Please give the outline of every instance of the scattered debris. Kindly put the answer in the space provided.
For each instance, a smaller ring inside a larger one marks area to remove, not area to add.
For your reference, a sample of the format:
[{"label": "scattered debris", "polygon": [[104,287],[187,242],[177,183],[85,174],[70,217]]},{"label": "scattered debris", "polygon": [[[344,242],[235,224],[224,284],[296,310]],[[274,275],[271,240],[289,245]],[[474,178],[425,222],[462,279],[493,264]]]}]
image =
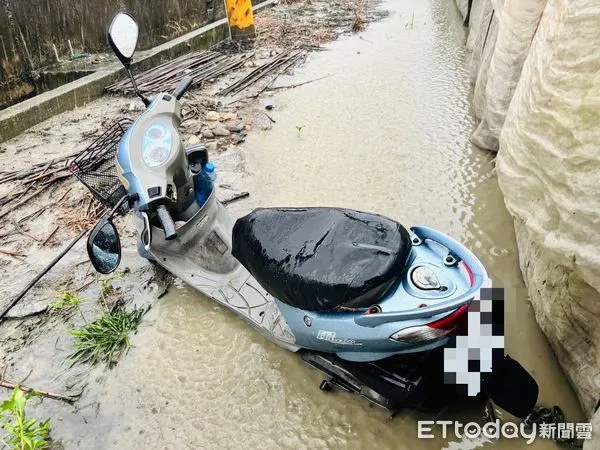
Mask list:
[{"label": "scattered debris", "polygon": [[61,206],[58,215],[59,219],[63,222],[67,230],[74,232],[80,232],[85,229],[91,229],[102,216],[107,212],[107,208],[88,193],[86,193],[84,197],[79,199],[74,203],[67,205]]},{"label": "scattered debris", "polygon": [[229,198],[222,201],[221,200],[221,204],[226,205],[241,199],[249,197],[250,194],[247,192],[242,192],[236,194]]},{"label": "scattered debris", "polygon": [[[223,96],[232,94],[236,94],[254,84],[266,76],[274,72],[278,75],[288,69],[300,60],[301,57],[304,56],[304,52],[300,51],[294,51],[290,49],[282,52],[278,55],[259,67],[230,86],[222,90],[217,93],[218,96]],[[275,80],[276,76],[269,84],[262,89],[259,93],[263,92]]]},{"label": "scattered debris", "polygon": [[262,113],[269,119],[270,122],[274,124],[275,123],[277,122],[268,114],[266,113]]},{"label": "scattered debris", "polygon": [[[328,74],[314,79],[299,83],[290,85],[286,85],[273,87],[268,88],[268,90],[292,89],[321,80],[330,76],[332,75]],[[266,109],[273,109],[273,105],[268,105],[267,104]]]},{"label": "scattered debris", "polygon": [[[4,218],[7,214],[14,211],[44,191],[51,185],[59,181],[70,177],[70,174],[64,166],[63,162],[76,155],[72,154],[65,157],[60,158],[47,162],[37,164],[27,169],[19,170],[12,172],[4,172],[0,177],[0,183],[12,182],[16,181],[19,183],[0,199],[0,204],[4,206],[8,205],[6,209],[0,213],[0,219]],[[16,200],[16,204],[11,203]]]},{"label": "scattered debris", "polygon": [[360,2],[355,5],[353,15],[351,26],[351,30],[355,33],[359,32],[363,30],[365,26],[364,9],[364,2]]},{"label": "scattered debris", "polygon": [[16,251],[5,249],[0,249],[0,253],[15,257],[24,257],[26,256]]},{"label": "scattered debris", "polygon": [[284,0],[275,8],[266,9],[255,16],[255,27],[257,31],[257,42],[264,46],[300,46],[306,49],[318,49],[321,44],[335,40],[343,33],[361,31],[365,25],[386,16],[388,12],[375,8],[381,1],[377,0],[354,0],[350,1],[322,0]]},{"label": "scattered debris", "polygon": [[8,305],[0,312],[0,323],[2,320],[11,308],[26,295],[29,290],[57,263],[62,259],[67,252],[87,233],[87,229],[84,229],[78,236],[72,240],[70,244],[66,247],[34,278],[14,299],[10,301]]},{"label": "scattered debris", "polygon": [[[194,87],[201,86],[203,82],[210,80],[227,73],[239,67],[255,54],[227,55],[213,51],[201,51],[199,52],[192,52],[166,62],[135,76],[138,89],[143,93],[148,94],[162,92],[170,92],[175,89],[181,79],[186,75],[192,77]],[[134,94],[130,79],[126,78],[106,87],[106,93]]]}]

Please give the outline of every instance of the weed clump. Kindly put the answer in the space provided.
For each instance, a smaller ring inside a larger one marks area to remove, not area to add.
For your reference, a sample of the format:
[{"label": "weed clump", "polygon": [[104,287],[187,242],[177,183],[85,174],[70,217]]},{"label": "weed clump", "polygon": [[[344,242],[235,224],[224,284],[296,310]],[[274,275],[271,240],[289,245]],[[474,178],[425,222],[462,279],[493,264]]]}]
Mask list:
[{"label": "weed clump", "polygon": [[119,357],[123,352],[127,352],[130,346],[129,337],[130,333],[136,331],[144,312],[142,309],[134,309],[130,312],[122,311],[107,311],[98,319],[70,332],[71,336],[75,339],[75,350],[67,358],[73,361],[73,365],[77,363],[87,363],[94,365],[100,362],[104,362],[109,366],[115,365]]}]

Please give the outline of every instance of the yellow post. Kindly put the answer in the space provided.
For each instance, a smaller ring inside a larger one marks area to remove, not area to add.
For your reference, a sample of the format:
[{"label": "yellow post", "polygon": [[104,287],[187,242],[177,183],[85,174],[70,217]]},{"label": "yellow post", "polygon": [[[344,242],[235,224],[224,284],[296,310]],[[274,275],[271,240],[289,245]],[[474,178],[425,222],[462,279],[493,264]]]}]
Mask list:
[{"label": "yellow post", "polygon": [[225,0],[227,15],[232,39],[253,39],[255,36],[254,21],[251,0]]}]

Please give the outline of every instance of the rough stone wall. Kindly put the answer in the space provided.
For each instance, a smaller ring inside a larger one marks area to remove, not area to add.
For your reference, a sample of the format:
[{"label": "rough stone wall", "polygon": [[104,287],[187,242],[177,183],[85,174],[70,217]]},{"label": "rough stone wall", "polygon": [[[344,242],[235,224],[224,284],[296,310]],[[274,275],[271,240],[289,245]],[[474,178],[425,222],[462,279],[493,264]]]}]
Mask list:
[{"label": "rough stone wall", "polygon": [[[507,0],[503,3],[485,0],[474,4],[467,47],[471,52],[472,80],[475,84],[474,109],[481,122],[472,139],[478,146],[498,151],[497,174],[508,210],[514,217],[521,269],[530,294],[537,320],[552,346],[580,401],[584,412],[595,424],[594,439],[585,443],[585,450],[600,448],[600,411],[594,411],[600,397],[600,187],[600,24],[600,4],[594,0]],[[491,9],[500,16],[494,50],[488,62],[482,47],[483,28],[495,26],[489,18]]]},{"label": "rough stone wall", "polygon": [[535,312],[536,319],[552,346],[557,357],[575,389],[585,414],[589,417],[593,411],[600,394],[600,375],[599,371],[600,351],[600,293],[586,282],[571,268],[558,262],[561,258],[546,249],[540,241],[522,220],[517,218],[515,222],[515,226],[521,269],[530,294],[530,298]]},{"label": "rough stone wall", "polygon": [[498,140],[513,93],[520,78],[523,65],[528,54],[532,40],[538,26],[546,0],[506,0],[505,4],[496,8],[495,12],[498,19],[496,40],[490,44],[492,48],[489,64],[485,69],[485,76],[480,76],[477,80],[475,90],[475,99],[479,104],[478,117],[482,120],[472,136],[472,142],[479,147],[497,151],[499,146]]},{"label": "rough stone wall", "polygon": [[600,79],[600,7],[595,0],[548,0],[508,111],[500,139],[500,149],[497,160],[497,173],[508,210],[514,216],[523,273],[531,294],[538,321],[552,344],[565,371],[573,383],[585,413],[590,415],[600,395],[600,189]]}]

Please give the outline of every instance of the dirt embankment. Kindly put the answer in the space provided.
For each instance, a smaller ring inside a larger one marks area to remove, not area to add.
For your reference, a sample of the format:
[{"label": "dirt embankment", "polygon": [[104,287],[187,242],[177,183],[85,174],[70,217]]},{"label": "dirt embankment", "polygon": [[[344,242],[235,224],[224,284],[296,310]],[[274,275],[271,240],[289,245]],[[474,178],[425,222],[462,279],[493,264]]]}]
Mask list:
[{"label": "dirt embankment", "polygon": [[[90,229],[106,210],[64,167],[72,158],[105,132],[119,118],[133,119],[143,111],[143,105],[136,97],[106,96],[84,107],[55,116],[0,146],[0,231],[0,311],[80,232]],[[244,139],[253,130],[270,128],[277,117],[269,97],[280,90],[294,88],[293,64],[265,73],[261,78],[231,95],[224,96],[216,94],[257,71],[282,53],[291,50],[302,52],[295,64],[301,64],[311,51],[345,33],[359,31],[369,22],[382,16],[374,2],[308,0],[282,2],[256,16],[257,40],[251,44],[224,43],[214,50],[224,53],[246,53],[251,55],[243,66],[190,91],[182,102],[184,115],[181,130],[185,143],[205,143],[219,173],[217,196],[224,201],[244,191]],[[81,369],[65,369],[63,362],[73,345],[68,334],[69,330],[90,322],[107,310],[128,310],[135,304],[148,306],[168,288],[170,277],[160,269],[138,257],[136,251],[136,235],[130,215],[116,219],[124,253],[120,273],[110,276],[98,276],[88,262],[84,238],[14,307],[0,324],[0,372],[5,380],[19,381],[60,392],[81,394],[86,378],[79,378]],[[52,306],[53,302],[65,297],[66,293],[81,298],[81,303],[67,311]]]}]

